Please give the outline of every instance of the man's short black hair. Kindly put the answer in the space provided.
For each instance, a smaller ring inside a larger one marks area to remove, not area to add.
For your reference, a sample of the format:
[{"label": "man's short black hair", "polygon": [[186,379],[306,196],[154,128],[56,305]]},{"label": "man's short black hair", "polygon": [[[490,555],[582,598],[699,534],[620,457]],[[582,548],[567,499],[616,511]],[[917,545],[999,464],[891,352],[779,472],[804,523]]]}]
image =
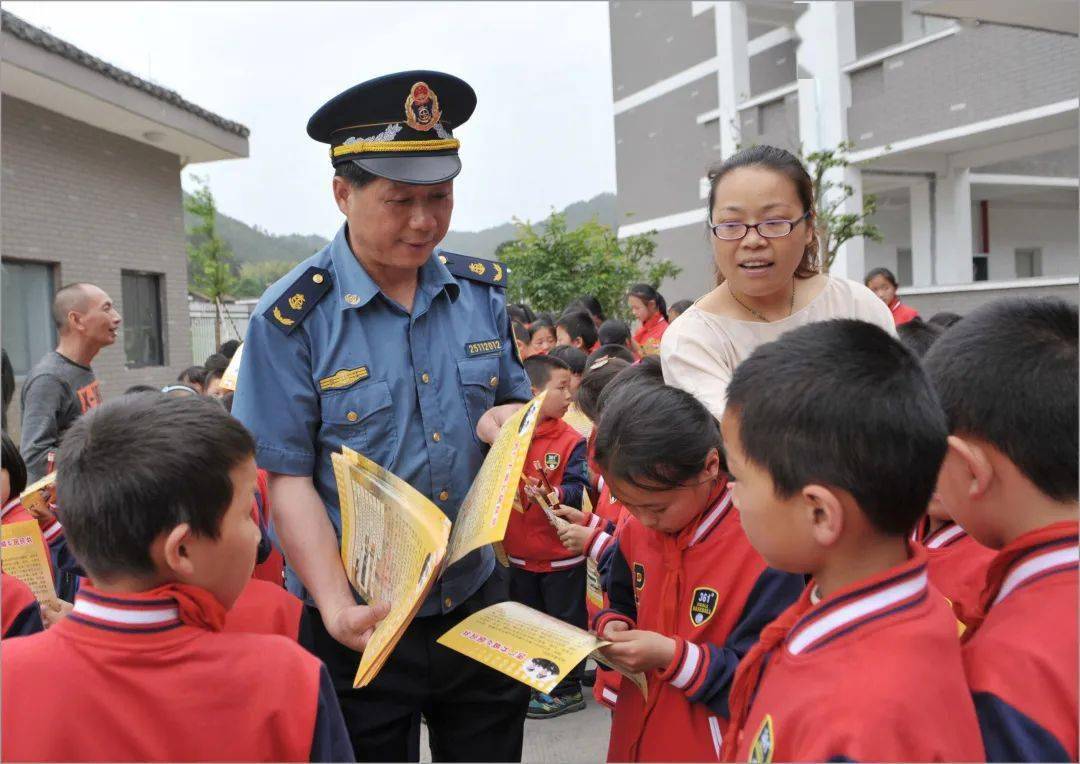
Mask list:
[{"label": "man's short black hair", "polygon": [[241,343],[238,339],[231,339],[222,343],[218,351],[221,354],[230,360],[235,354]]},{"label": "man's short black hair", "polygon": [[989,303],[971,312],[942,335],[923,361],[942,403],[951,433],[983,440],[1002,452],[1043,493],[1057,501],[1077,501],[1078,492],[1078,307],[1059,299],[1008,298]]},{"label": "man's short black hair", "polygon": [[2,432],[2,453],[0,457],[2,461],[2,468],[8,472],[9,478],[10,498],[18,497],[26,488],[28,477],[26,465],[16,445],[6,432]]},{"label": "man's short black hair", "polygon": [[549,357],[554,357],[564,361],[570,369],[572,374],[580,376],[584,373],[587,359],[587,355],[582,351],[575,347],[567,345],[560,345],[551,349],[548,353]]},{"label": "man's short black hair", "polygon": [[921,358],[926,355],[931,346],[941,335],[943,331],[940,327],[923,322],[920,318],[917,317],[897,327],[897,333],[900,341],[918,357]]},{"label": "man's short black hair", "polygon": [[618,358],[625,361],[629,364],[635,363],[635,359],[634,354],[626,347],[622,345],[617,345],[607,344],[600,347],[589,355],[586,362],[586,369],[591,367],[600,359],[605,357]]},{"label": "man's short black hair", "polygon": [[603,345],[607,345],[612,344],[616,345],[627,346],[631,337],[630,327],[626,322],[619,319],[608,319],[602,323],[598,330],[598,341]]},{"label": "man's short black hair", "polygon": [[597,343],[597,331],[590,314],[584,311],[564,313],[557,321],[556,326],[564,329],[572,340],[581,339],[586,350],[592,347]]},{"label": "man's short black hair", "polygon": [[821,484],[849,492],[872,525],[881,533],[893,536],[907,534],[927,509],[946,450],[947,429],[944,416],[932,387],[917,358],[881,328],[862,321],[843,319],[810,324],[784,334],[779,340],[761,346],[737,367],[728,389],[727,413],[738,418],[742,452],[771,475],[777,494],[786,500],[811,484]]},{"label": "man's short black hair", "polygon": [[577,391],[576,398],[579,409],[594,423],[598,421],[601,411],[598,402],[602,392],[618,373],[629,366],[631,362],[618,358],[606,357],[602,363],[590,365],[583,376]]},{"label": "man's short black hair", "polygon": [[356,189],[360,189],[373,182],[378,176],[368,172],[357,165],[355,162],[350,161],[348,162],[343,162],[335,166],[335,177],[340,177],[346,180]]},{"label": "man's short black hair", "polygon": [[543,390],[549,382],[553,372],[558,369],[564,369],[570,372],[570,366],[562,359],[548,355],[535,355],[526,359],[523,363],[526,372],[530,380],[531,386],[538,391]]},{"label": "man's short black hair", "polygon": [[179,524],[188,523],[196,534],[217,539],[222,519],[233,498],[232,470],[254,455],[254,442],[248,431],[216,402],[196,396],[176,398],[163,395],[141,394],[120,397],[88,412],[67,431],[57,454],[57,502],[67,537],[75,555],[92,578],[147,575],[155,571],[149,550],[153,541]]}]

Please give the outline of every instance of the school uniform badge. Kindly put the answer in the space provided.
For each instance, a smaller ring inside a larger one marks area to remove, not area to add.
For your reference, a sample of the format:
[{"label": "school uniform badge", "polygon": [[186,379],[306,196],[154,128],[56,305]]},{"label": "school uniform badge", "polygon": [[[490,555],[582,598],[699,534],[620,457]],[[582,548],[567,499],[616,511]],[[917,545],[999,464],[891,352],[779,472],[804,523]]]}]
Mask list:
[{"label": "school uniform badge", "polygon": [[716,590],[706,587],[699,587],[694,589],[691,600],[690,611],[690,618],[693,625],[698,628],[709,621],[715,612],[719,596]]},{"label": "school uniform badge", "polygon": [[643,564],[635,562],[633,565],[633,580],[635,604],[638,604],[639,594],[643,589],[645,585],[645,568]]},{"label": "school uniform badge", "polygon": [[561,458],[559,454],[554,452],[549,452],[545,454],[544,461],[545,467],[549,470],[556,470],[561,462]]},{"label": "school uniform badge", "polygon": [[772,764],[775,747],[775,739],[773,723],[771,715],[766,714],[756,735],[750,752],[749,761],[753,764]]}]

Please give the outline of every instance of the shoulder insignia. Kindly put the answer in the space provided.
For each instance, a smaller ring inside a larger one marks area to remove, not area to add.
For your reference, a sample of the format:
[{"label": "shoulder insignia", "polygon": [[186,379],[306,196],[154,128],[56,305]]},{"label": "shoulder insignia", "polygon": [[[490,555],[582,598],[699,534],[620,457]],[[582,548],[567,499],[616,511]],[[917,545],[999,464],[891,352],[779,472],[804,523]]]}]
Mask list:
[{"label": "shoulder insignia", "polygon": [[272,324],[286,334],[291,333],[304,319],[311,310],[333,285],[329,271],[312,266],[285,290],[279,298],[263,314]]},{"label": "shoulder insignia", "polygon": [[441,251],[436,255],[454,277],[464,278],[493,286],[505,288],[507,284],[507,270],[505,264],[498,261],[470,257],[446,251]]}]

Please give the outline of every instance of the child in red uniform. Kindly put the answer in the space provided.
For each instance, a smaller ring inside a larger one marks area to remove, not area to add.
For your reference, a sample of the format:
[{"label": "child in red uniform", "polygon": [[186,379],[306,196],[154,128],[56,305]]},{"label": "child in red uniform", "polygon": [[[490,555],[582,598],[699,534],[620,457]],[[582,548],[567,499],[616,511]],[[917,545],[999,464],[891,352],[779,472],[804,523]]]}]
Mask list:
[{"label": "child in red uniform", "polygon": [[256,472],[252,437],[215,402],[194,397],[177,398],[143,395],[123,397],[89,412],[66,433],[57,462],[57,492],[70,545],[94,583],[81,586],[72,614],[43,633],[5,643],[2,670],[4,758],[25,761],[163,761],[344,760],[353,756],[330,678],[319,660],[280,636],[220,633],[228,610],[250,578],[259,535],[250,513]]},{"label": "child in red uniform", "polygon": [[565,313],[559,317],[556,323],[556,338],[559,345],[569,345],[577,348],[588,355],[599,348],[597,329],[589,314],[583,311]]},{"label": "child in red uniform", "polygon": [[25,636],[39,632],[44,628],[38,603],[29,587],[20,580],[6,573],[0,572],[0,621],[2,621],[2,638]]},{"label": "child in red uniform", "polygon": [[[586,448],[584,437],[562,419],[570,404],[570,370],[565,362],[550,356],[533,356],[524,363],[534,394],[547,393],[526,459],[523,476],[527,492],[522,511],[512,511],[503,544],[510,563],[510,598],[581,628],[587,625],[584,601],[586,574],[584,556],[568,554],[546,514],[535,499],[540,473],[535,464],[541,464],[548,481],[558,494],[558,503],[580,508],[587,483]],[[580,685],[584,666],[580,664],[564,678],[550,695],[538,693],[532,699],[527,713],[530,718],[549,718],[585,708]]]},{"label": "child in red uniform", "polygon": [[731,721],[723,745],[727,761],[875,760],[880,761],[971,761],[983,758],[975,711],[964,681],[956,621],[944,597],[928,583],[925,551],[908,545],[908,536],[928,505],[946,444],[945,418],[917,359],[877,326],[852,319],[808,324],[760,347],[735,370],[721,424],[736,505],[749,538],[771,566],[813,576],[802,598],[765,629],[740,666],[731,691]]},{"label": "child in red uniform", "polygon": [[899,327],[919,317],[919,313],[914,309],[902,303],[898,295],[898,281],[890,270],[882,267],[871,270],[864,279],[864,285],[870,289],[888,306],[894,317],[895,325]]},{"label": "child in red uniform", "polygon": [[630,308],[640,325],[633,338],[634,344],[633,350],[640,356],[659,355],[661,338],[669,323],[667,313],[666,303],[662,295],[654,288],[647,284],[640,283],[634,285],[629,291],[627,300]]},{"label": "child in red uniform", "polygon": [[937,488],[956,521],[978,541],[996,550],[976,611],[967,615],[963,658],[989,761],[1076,761],[1078,756],[1078,634],[1077,625],[1078,503],[1077,308],[1061,300],[997,300],[974,311],[942,335],[924,361],[947,416],[951,436]]},{"label": "child in red uniform", "polygon": [[603,408],[596,445],[596,458],[613,493],[632,515],[613,544],[606,585],[611,606],[592,622],[596,633],[614,643],[602,650],[608,658],[632,670],[648,672],[648,699],[624,684],[616,703],[608,752],[609,761],[716,761],[728,712],[728,690],[738,662],[756,640],[761,629],[798,597],[804,585],[801,577],[770,570],[748,542],[732,504],[721,457],[718,423],[690,393],[660,384],[631,384],[616,389]]},{"label": "child in red uniform", "polygon": [[528,350],[528,355],[546,355],[556,344],[556,331],[553,323],[546,318],[537,318],[528,328],[530,336]]}]

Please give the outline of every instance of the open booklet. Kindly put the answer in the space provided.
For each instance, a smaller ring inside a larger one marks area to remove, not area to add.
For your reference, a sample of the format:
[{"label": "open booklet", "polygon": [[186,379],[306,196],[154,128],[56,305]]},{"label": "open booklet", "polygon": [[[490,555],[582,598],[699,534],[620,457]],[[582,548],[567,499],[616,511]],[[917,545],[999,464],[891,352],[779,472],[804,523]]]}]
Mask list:
[{"label": "open booklet", "polygon": [[[0,564],[5,572],[19,579],[29,587],[40,604],[55,603],[58,599],[54,588],[52,571],[46,545],[38,521],[32,519],[3,525],[0,529]],[[54,471],[25,489],[19,498],[24,507],[33,514],[52,511],[51,505],[56,475]]]},{"label": "open booklet", "polygon": [[366,603],[389,603],[391,610],[378,625],[363,652],[353,687],[364,687],[376,676],[433,586],[445,569],[477,548],[501,541],[505,535],[509,514],[544,396],[540,395],[516,412],[502,427],[459,509],[454,525],[437,506],[410,485],[360,454],[347,448],[332,456],[341,512],[341,553],[346,575]]},{"label": "open booklet", "polygon": [[469,616],[439,638],[439,643],[501,672],[543,693],[549,694],[568,672],[589,656],[624,675],[647,697],[647,682],[643,673],[627,671],[601,655],[599,649],[611,643],[603,640],[591,633],[517,602],[503,602],[488,607]]}]

